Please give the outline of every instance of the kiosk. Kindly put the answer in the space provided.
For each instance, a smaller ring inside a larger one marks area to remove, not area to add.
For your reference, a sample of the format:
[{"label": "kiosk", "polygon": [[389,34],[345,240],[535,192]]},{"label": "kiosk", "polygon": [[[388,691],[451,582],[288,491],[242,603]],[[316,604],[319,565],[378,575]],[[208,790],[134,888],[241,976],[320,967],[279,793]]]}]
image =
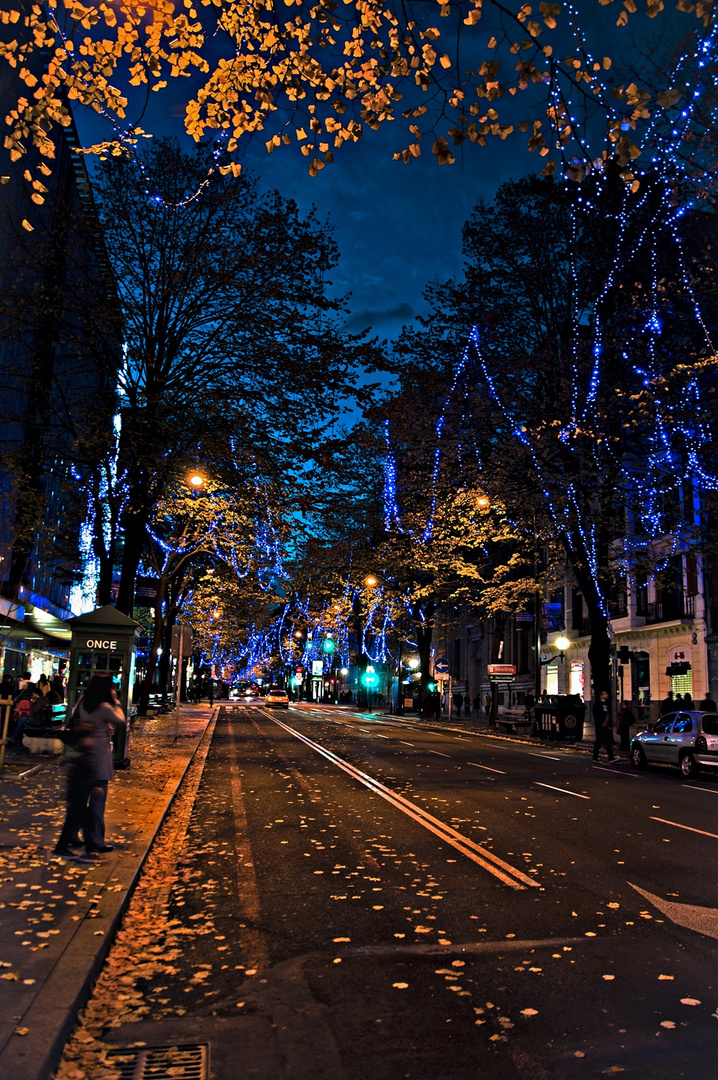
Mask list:
[{"label": "kiosk", "polygon": [[129,768],[128,748],[129,738],[129,715],[134,678],[137,641],[141,628],[139,623],[107,605],[92,612],[67,620],[72,633],[70,662],[67,692],[68,720],[77,701],[94,674],[110,675],[126,720],[124,727],[115,731],[113,742],[113,764],[118,768]]}]

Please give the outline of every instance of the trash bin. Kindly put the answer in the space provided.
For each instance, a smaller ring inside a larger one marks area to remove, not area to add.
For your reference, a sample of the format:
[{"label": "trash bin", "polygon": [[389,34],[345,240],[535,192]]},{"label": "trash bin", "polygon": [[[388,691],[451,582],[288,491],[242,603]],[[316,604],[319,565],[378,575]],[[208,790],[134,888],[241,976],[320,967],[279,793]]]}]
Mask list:
[{"label": "trash bin", "polygon": [[536,731],[539,737],[560,741],[582,741],[586,706],[578,695],[548,695],[534,705]]}]

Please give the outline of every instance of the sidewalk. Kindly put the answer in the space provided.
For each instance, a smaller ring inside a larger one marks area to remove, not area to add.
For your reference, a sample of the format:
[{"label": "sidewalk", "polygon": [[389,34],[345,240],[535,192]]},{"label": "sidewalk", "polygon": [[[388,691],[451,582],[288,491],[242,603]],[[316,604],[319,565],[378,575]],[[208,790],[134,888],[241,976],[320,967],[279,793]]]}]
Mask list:
[{"label": "sidewalk", "polygon": [[103,962],[149,848],[185,774],[214,710],[207,705],[183,705],[176,717],[173,713],[137,720],[132,729],[129,748],[131,769],[117,772],[110,786],[106,818],[108,839],[116,848],[93,866],[51,858],[64,816],[59,759],[9,750],[0,777],[0,1076],[19,1080],[47,1080],[56,1065],[76,1017]]}]

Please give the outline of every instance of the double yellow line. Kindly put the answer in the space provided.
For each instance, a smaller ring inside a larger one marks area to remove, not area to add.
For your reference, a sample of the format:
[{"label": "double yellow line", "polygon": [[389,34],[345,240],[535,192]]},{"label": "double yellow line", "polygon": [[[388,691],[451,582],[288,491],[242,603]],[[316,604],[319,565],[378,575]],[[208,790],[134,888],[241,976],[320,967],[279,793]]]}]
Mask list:
[{"label": "double yellow line", "polygon": [[486,849],[460,833],[399,794],[386,787],[378,781],[278,719],[273,715],[269,715],[274,723],[308,746],[411,818],[505,884],[515,889],[541,888],[540,884]]}]

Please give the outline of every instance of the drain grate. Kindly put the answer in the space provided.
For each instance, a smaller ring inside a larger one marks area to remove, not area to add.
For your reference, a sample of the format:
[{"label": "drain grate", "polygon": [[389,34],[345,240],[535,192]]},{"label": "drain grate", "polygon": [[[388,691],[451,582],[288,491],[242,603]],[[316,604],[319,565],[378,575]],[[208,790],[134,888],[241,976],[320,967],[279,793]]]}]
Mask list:
[{"label": "drain grate", "polygon": [[209,1043],[150,1047],[113,1048],[105,1051],[105,1063],[118,1071],[120,1080],[209,1080]]}]

